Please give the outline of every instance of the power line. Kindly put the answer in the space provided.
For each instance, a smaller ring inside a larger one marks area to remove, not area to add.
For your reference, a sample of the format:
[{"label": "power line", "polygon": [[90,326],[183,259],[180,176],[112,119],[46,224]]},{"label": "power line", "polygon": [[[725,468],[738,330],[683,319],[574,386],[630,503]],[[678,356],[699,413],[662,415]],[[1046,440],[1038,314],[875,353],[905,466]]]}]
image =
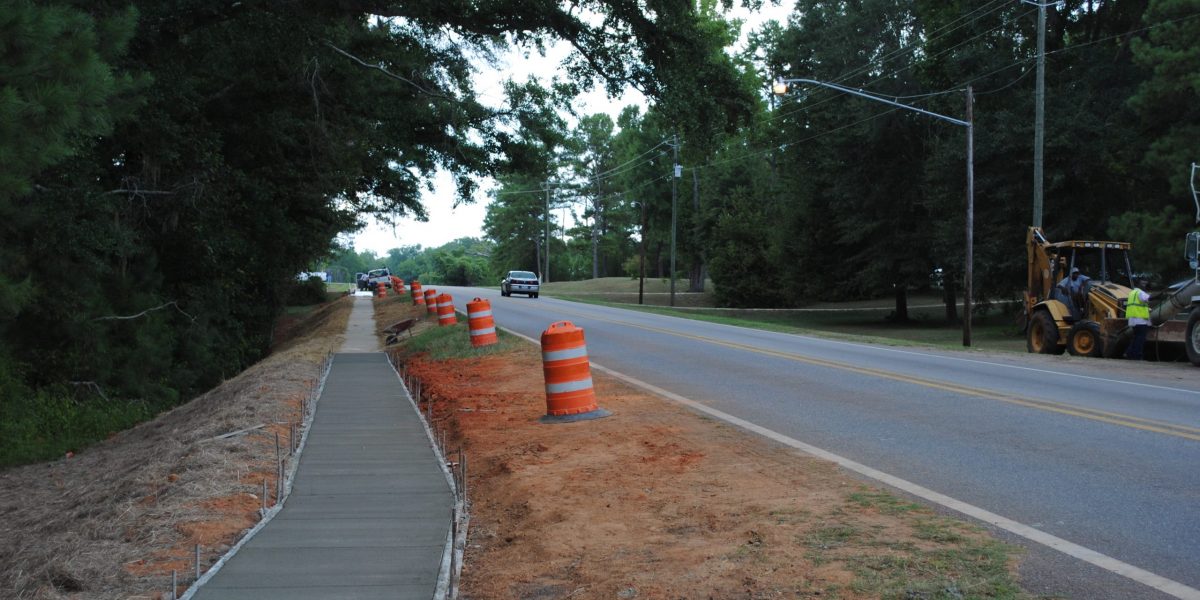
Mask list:
[{"label": "power line", "polygon": [[[819,138],[890,114],[899,109],[889,109],[854,122],[807,137],[743,155],[698,165],[692,168],[708,168],[756,157]],[[1034,56],[1017,61],[962,82],[951,88],[936,92],[904,96],[881,96],[894,99],[922,99],[954,93],[961,93],[966,86],[999,73],[1032,62]],[[1200,12],[1087,42],[1075,44],[1045,54],[1054,55],[1145,32],[1163,26],[1200,18]],[[1029,11],[970,39],[926,58],[935,58],[980,38],[1033,12]],[[1025,71],[1001,87],[974,93],[978,96],[996,93],[1012,87],[1029,75],[1033,71]],[[837,97],[830,91],[830,96],[790,112],[772,116],[768,120],[812,109]],[[617,169],[637,161],[643,156],[666,144],[665,140],[631,160],[600,175],[610,176],[617,174]],[[665,175],[628,190],[607,195],[601,198],[610,198],[629,193],[666,179]],[[889,75],[893,75],[916,65],[911,64],[878,77],[864,85],[875,82]],[[543,189],[501,193],[544,193]],[[598,176],[584,180],[589,182],[602,178]]]},{"label": "power line", "polygon": [[[992,28],[975,36],[932,55],[927,56],[924,60],[929,60],[939,57],[990,34],[1034,12],[1031,10],[1012,19],[1007,20]],[[826,95],[817,102],[803,105],[791,111],[783,112],[768,120],[791,115],[808,110],[811,110],[838,97],[836,93],[819,90]],[[858,87],[860,89],[865,88],[886,78],[892,77],[919,64],[914,62],[887,73],[883,73]],[[893,96],[872,92],[885,97],[901,99],[907,96]],[[923,94],[910,97],[921,97],[926,96]],[[939,92],[935,95],[949,92]]]},{"label": "power line", "polygon": [[[818,101],[814,103],[808,104],[791,111],[778,113],[765,120],[769,121],[814,108],[823,104],[838,96],[838,94],[822,89],[813,95]],[[925,58],[927,60],[941,56],[993,32],[1033,12],[1030,11],[1014,19],[1008,20],[974,37]],[[928,38],[919,43],[915,43],[892,52],[893,56],[902,51],[923,48],[931,42],[946,36],[966,25],[964,24],[938,35]],[[858,87],[863,88],[886,78],[894,76],[918,64],[912,63],[899,68],[879,75]],[[865,71],[875,64],[874,61],[852,70],[834,79],[832,83],[843,83],[854,75]],[[947,26],[968,18],[986,6],[947,24]],[[983,18],[1005,7],[999,6],[975,18]],[[1001,4],[1001,0],[992,4]],[[933,31],[939,31],[945,27]],[[884,60],[879,64],[888,61]]]}]

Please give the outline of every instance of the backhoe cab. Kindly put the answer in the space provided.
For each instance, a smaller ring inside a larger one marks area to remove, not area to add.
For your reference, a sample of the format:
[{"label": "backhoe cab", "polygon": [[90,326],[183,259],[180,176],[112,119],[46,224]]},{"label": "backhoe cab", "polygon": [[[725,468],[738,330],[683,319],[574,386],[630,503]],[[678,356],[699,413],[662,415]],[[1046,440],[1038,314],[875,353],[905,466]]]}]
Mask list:
[{"label": "backhoe cab", "polygon": [[[1126,328],[1125,303],[1132,288],[1133,272],[1129,254],[1131,246],[1128,242],[1105,241],[1073,241],[1050,243],[1040,228],[1030,227],[1027,234],[1028,264],[1028,282],[1024,300],[1028,352],[1059,355],[1065,351],[1078,356],[1117,356],[1124,352],[1124,342],[1120,333]],[[1076,286],[1064,285],[1073,269],[1078,269],[1088,280]]]}]

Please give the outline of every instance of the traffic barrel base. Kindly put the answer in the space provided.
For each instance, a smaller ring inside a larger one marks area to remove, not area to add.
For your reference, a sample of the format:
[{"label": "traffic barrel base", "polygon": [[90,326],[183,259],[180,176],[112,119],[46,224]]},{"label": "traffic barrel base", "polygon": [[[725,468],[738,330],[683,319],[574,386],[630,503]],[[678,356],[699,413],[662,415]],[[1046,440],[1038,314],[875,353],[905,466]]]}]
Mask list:
[{"label": "traffic barrel base", "polygon": [[596,401],[583,329],[575,326],[567,320],[551,324],[541,337],[543,364],[547,403],[547,413],[540,421],[544,423],[560,423],[587,420],[610,416],[611,412],[598,408]]},{"label": "traffic barrel base", "polygon": [[580,413],[568,415],[545,415],[539,418],[539,422],[545,424],[556,424],[590,420],[607,417],[612,415],[611,411],[601,408],[596,409],[585,413]]}]

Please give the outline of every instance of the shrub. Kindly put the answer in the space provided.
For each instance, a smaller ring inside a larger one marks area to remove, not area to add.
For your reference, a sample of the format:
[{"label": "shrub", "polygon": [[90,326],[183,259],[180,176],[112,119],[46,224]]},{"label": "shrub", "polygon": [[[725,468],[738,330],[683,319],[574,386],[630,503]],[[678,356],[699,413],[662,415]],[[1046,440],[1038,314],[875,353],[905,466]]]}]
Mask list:
[{"label": "shrub", "polygon": [[287,289],[286,304],[290,306],[305,306],[323,303],[327,299],[325,283],[320,277],[314,276],[303,282],[295,282]]}]

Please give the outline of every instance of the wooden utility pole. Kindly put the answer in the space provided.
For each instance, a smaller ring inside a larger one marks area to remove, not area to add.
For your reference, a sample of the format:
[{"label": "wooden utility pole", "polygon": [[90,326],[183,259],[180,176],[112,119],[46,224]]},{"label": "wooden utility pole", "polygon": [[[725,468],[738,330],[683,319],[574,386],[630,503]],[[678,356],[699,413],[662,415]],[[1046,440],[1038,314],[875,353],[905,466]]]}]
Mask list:
[{"label": "wooden utility pole", "polygon": [[972,340],[973,300],[973,230],[974,208],[974,181],[973,108],[973,89],[968,85],[966,91],[967,191],[967,197],[965,235],[966,255],[964,292],[963,345],[967,347],[971,346]]},{"label": "wooden utility pole", "polygon": [[543,277],[543,283],[550,283],[550,189],[548,183],[545,192],[545,207],[544,209],[545,219],[544,227],[545,231],[544,235],[545,245],[545,267]]},{"label": "wooden utility pole", "polygon": [[640,202],[641,208],[640,241],[639,280],[638,305],[644,304],[645,257],[646,249],[646,241],[645,237],[646,227],[646,206],[644,197]]},{"label": "wooden utility pole", "polygon": [[677,219],[677,181],[680,175],[680,167],[678,163],[678,139],[677,134],[672,137],[673,160],[671,177],[672,205],[671,240],[670,257],[670,271],[668,275],[670,279],[670,306],[674,307],[675,303],[676,283],[675,284],[676,262],[676,241]]},{"label": "wooden utility pole", "polygon": [[703,233],[703,222],[700,205],[698,173],[698,168],[693,167],[692,171],[693,175],[693,245],[696,249],[695,256],[698,262],[692,268],[693,280],[689,292],[703,292],[705,288],[705,282],[707,278],[707,263],[702,241]]}]

